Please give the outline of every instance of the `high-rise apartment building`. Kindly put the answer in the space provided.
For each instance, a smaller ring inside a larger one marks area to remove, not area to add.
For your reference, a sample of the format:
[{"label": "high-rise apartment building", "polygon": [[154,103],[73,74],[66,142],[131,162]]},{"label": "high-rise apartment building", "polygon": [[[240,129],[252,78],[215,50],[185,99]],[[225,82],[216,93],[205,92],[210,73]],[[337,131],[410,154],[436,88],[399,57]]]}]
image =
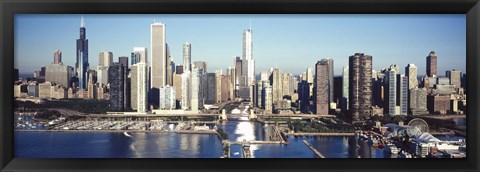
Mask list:
[{"label": "high-rise apartment building", "polygon": [[341,107],[343,112],[347,112],[348,110],[349,88],[349,68],[348,66],[344,66],[342,72],[342,90]]},{"label": "high-rise apartment building", "polygon": [[356,53],[349,57],[349,112],[352,122],[359,121],[363,121],[369,117],[372,113],[372,92],[371,88],[372,68],[372,56],[361,53]]},{"label": "high-rise apartment building", "polygon": [[110,97],[110,110],[113,111],[125,111],[126,105],[126,95],[125,90],[127,78],[127,71],[125,67],[122,64],[118,63],[114,63],[113,66],[109,67],[108,71],[108,75],[110,86],[110,91],[109,89]]},{"label": "high-rise apartment building", "polygon": [[328,69],[328,88],[327,86],[328,92],[328,103],[334,102],[334,60],[330,58],[327,58],[320,60],[325,62],[322,62],[328,64],[329,68]]},{"label": "high-rise apartment building", "polygon": [[185,71],[185,72],[181,74],[182,84],[181,83],[182,89],[182,93],[181,106],[183,110],[187,110],[191,109],[191,104],[192,96],[191,89],[192,85],[191,80],[191,76],[192,76],[190,71]]},{"label": "high-rise apartment building", "polygon": [[329,111],[329,83],[330,67],[331,63],[328,62],[330,61],[325,60],[321,60],[316,63],[315,68],[315,76],[316,76],[314,81],[315,93],[316,114],[325,115],[327,115]]},{"label": "high-rise apartment building", "polygon": [[163,110],[171,110],[176,109],[175,90],[175,88],[171,86],[167,85],[165,86],[160,88],[160,109]]},{"label": "high-rise apartment building", "polygon": [[188,42],[187,42],[183,44],[183,62],[184,70],[186,71],[190,71],[192,70],[191,63],[191,44]]}]

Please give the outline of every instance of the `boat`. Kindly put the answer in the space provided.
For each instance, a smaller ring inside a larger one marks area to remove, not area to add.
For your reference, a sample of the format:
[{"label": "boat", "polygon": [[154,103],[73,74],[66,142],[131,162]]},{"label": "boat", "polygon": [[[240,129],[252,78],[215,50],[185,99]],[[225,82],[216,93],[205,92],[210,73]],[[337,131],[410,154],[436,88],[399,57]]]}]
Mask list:
[{"label": "boat", "polygon": [[239,155],[241,153],[237,152],[234,152],[234,155]]},{"label": "boat", "polygon": [[123,133],[123,134],[128,137],[133,137],[130,135],[126,132]]}]

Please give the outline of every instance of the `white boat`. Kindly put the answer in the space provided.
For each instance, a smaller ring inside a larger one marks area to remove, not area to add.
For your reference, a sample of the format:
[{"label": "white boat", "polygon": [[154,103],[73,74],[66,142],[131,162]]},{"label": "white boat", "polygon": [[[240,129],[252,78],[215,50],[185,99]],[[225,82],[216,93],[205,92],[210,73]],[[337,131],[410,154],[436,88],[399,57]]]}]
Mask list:
[{"label": "white boat", "polygon": [[123,133],[123,134],[128,137],[133,137],[130,135],[126,132]]},{"label": "white boat", "polygon": [[237,152],[234,152],[234,155],[239,155],[241,153]]}]

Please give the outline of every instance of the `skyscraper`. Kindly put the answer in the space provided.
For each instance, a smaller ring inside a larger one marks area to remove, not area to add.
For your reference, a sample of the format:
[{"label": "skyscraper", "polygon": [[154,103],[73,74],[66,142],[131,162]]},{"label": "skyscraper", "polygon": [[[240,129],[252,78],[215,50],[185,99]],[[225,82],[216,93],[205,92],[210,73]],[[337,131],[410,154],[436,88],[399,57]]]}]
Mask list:
[{"label": "skyscraper", "polygon": [[128,57],[124,56],[122,56],[118,57],[119,64],[120,63],[128,69],[129,68],[128,61]]},{"label": "skyscraper", "polygon": [[216,70],[215,73],[215,99],[216,103],[218,103],[222,101],[222,85],[223,85],[228,83],[222,83],[222,70]]},{"label": "skyscraper", "polygon": [[216,102],[216,92],[215,94],[216,86],[216,73],[207,73],[206,76],[207,84],[205,88],[205,102],[208,104],[212,104]]},{"label": "skyscraper", "polygon": [[239,94],[241,98],[249,100],[253,100],[252,93],[253,93],[252,86],[254,84],[255,76],[255,63],[253,57],[253,45],[252,34],[251,25],[249,26],[251,27],[243,32],[242,53],[242,64],[240,80],[239,87]]},{"label": "skyscraper", "polygon": [[182,89],[182,93],[181,106],[183,110],[189,110],[191,107],[191,100],[192,96],[191,91],[191,72],[189,71],[185,71],[185,72],[181,74],[181,79],[182,85],[181,83]]},{"label": "skyscraper", "polygon": [[194,111],[198,111],[199,109],[203,107],[203,95],[201,83],[202,73],[202,69],[198,68],[194,68],[192,71],[191,80],[191,110]]},{"label": "skyscraper", "polygon": [[58,49],[54,51],[54,64],[61,64],[62,62],[62,52]]},{"label": "skyscraper", "polygon": [[109,67],[108,71],[110,87],[110,110],[113,111],[125,111],[126,105],[126,95],[125,91],[127,76],[126,69],[122,64],[118,63],[114,63],[113,66]]},{"label": "skyscraper", "polygon": [[352,120],[352,122],[358,121],[362,121],[368,118],[372,113],[371,107],[372,103],[372,92],[371,88],[372,68],[372,56],[361,53],[356,53],[349,57],[349,107],[350,117]]},{"label": "skyscraper", "polygon": [[160,88],[160,109],[165,110],[172,110],[176,108],[175,94],[175,88],[168,85],[165,86]]},{"label": "skyscraper", "polygon": [[268,83],[270,82],[265,82],[264,84],[263,82],[264,88],[262,94],[262,103],[266,114],[271,114],[273,110],[273,103],[272,86]]},{"label": "skyscraper", "polygon": [[195,61],[193,66],[195,67],[193,68],[197,68],[201,69],[202,72],[205,73],[207,72],[207,65],[205,61]]},{"label": "skyscraper", "polygon": [[417,70],[417,66],[416,68],[415,64],[408,64],[406,68],[405,66],[405,71],[406,75],[408,78],[408,89],[418,88]]},{"label": "skyscraper", "polygon": [[240,97],[240,92],[239,94],[241,78],[242,74],[242,65],[243,63],[241,59],[237,56],[234,61],[235,69],[235,80],[234,87],[236,94],[235,92],[235,97]]},{"label": "skyscraper", "polygon": [[139,62],[148,63],[148,59],[147,48],[143,47],[134,47],[131,56],[131,65],[135,64]]},{"label": "skyscraper", "polygon": [[113,53],[111,52],[105,51],[103,51],[99,53],[99,62],[98,66],[105,66],[109,67],[113,65]]},{"label": "skyscraper", "polygon": [[61,60],[61,53],[62,52],[57,49],[54,53],[54,63],[51,64],[45,67],[45,81],[49,82],[53,82],[57,84],[57,85],[61,85],[66,88],[69,88],[70,86],[71,79],[74,75],[74,71],[73,67],[64,65],[63,64]]},{"label": "skyscraper", "polygon": [[334,102],[334,63],[333,59],[329,58],[325,58],[325,59],[320,60],[325,62],[323,63],[327,63],[329,67],[328,70],[328,103]]},{"label": "skyscraper", "polygon": [[348,107],[349,91],[349,68],[348,66],[344,66],[343,68],[342,77],[342,96],[341,105],[343,113],[348,111]]},{"label": "skyscraper", "polygon": [[385,106],[385,112],[389,112],[387,113],[392,116],[397,114],[396,113],[395,111],[397,96],[396,92],[397,84],[397,75],[396,70],[390,68],[387,73],[386,78],[387,78],[386,81],[388,85],[386,88],[387,88],[388,97],[387,95],[386,98],[387,106]]},{"label": "skyscraper", "polygon": [[270,83],[272,83],[272,103],[275,104],[280,100],[284,99],[283,98],[282,87],[282,79],[280,69],[276,68],[274,68],[271,76]]},{"label": "skyscraper", "polygon": [[231,75],[221,75],[221,100],[222,102],[227,101],[231,98]]},{"label": "skyscraper", "polygon": [[[408,64],[405,68],[406,77],[408,78],[408,90],[409,90],[413,89],[418,88],[417,69],[417,67],[413,64]],[[407,91],[408,97],[407,105],[407,109],[411,109],[410,108],[411,103],[410,102],[412,97],[410,95],[411,91]]]},{"label": "skyscraper", "polygon": [[454,70],[449,71],[451,70],[446,71],[446,77],[448,77],[450,81],[450,85],[455,85],[456,88],[460,88],[461,86],[461,72],[459,70],[453,69]]},{"label": "skyscraper", "polygon": [[150,85],[151,90],[151,94],[154,107],[159,106],[159,90],[161,87],[166,85],[167,81],[167,65],[170,65],[169,63],[167,64],[166,36],[166,25],[162,23],[152,23],[151,26],[151,53],[152,57],[151,74],[151,81],[150,79],[151,87]]},{"label": "skyscraper", "polygon": [[246,30],[243,34],[243,56],[242,60],[244,64],[242,65],[243,69],[242,74],[246,75],[247,81],[248,82],[244,85],[249,86],[253,84],[253,82],[255,79],[255,62],[253,58],[253,42],[251,25],[250,24],[250,28]]},{"label": "skyscraper", "polygon": [[329,61],[325,60],[321,60],[316,63],[315,70],[315,76],[316,76],[314,81],[315,83],[315,92],[316,114],[326,115],[328,114],[329,106],[329,85],[330,65]]},{"label": "skyscraper", "polygon": [[184,70],[187,71],[191,71],[191,44],[189,42],[185,42],[187,43],[184,43],[183,48],[183,62]]},{"label": "skyscraper", "polygon": [[88,39],[86,39],[86,31],[85,24],[83,16],[82,16],[81,20],[80,33],[80,38],[76,40],[76,59],[75,72],[78,78],[78,85],[80,89],[87,89],[88,73],[89,68],[88,55]]},{"label": "skyscraper", "polygon": [[103,84],[103,85],[107,85],[108,83],[108,68],[110,67],[104,66],[97,66],[97,82]]},{"label": "skyscraper", "polygon": [[[137,112],[143,113],[148,111],[148,87],[149,89],[148,82],[148,68],[149,70],[148,64],[143,62],[140,62],[134,65],[136,69],[136,80],[135,78],[136,84],[135,83],[136,89],[134,89],[133,85],[134,79],[132,79],[132,85],[131,87],[132,91],[136,91],[136,104]],[[135,92],[132,92],[132,98],[134,97],[133,94]],[[133,99],[131,103],[133,106]],[[132,71],[134,67],[132,65]]]},{"label": "skyscraper", "polygon": [[429,77],[433,77],[437,75],[437,57],[434,51],[431,51],[429,55],[426,59],[426,72]]},{"label": "skyscraper", "polygon": [[410,110],[413,116],[414,115],[423,115],[428,114],[427,103],[427,89],[425,88],[415,88],[410,90]]},{"label": "skyscraper", "polygon": [[400,110],[399,114],[402,115],[407,115],[408,111],[408,95],[409,91],[408,86],[408,77],[404,76],[406,75],[401,74],[399,77],[399,102]]},{"label": "skyscraper", "polygon": [[173,84],[173,79],[174,67],[174,63],[172,62],[172,58],[170,54],[170,50],[168,44],[166,44],[166,55],[167,59],[166,64],[166,85],[172,86]]}]

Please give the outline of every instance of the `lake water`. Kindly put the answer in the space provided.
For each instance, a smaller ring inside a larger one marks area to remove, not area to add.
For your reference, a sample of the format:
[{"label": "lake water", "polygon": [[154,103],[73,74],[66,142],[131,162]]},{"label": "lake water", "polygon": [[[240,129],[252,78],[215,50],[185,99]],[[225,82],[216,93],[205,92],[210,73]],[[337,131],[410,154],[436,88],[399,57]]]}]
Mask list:
[{"label": "lake water", "polygon": [[[195,134],[157,133],[129,133],[130,137],[121,132],[16,132],[14,149],[15,157],[28,158],[219,158],[222,154],[223,149],[221,141],[217,135]],[[290,136],[288,139],[291,144],[283,145],[274,144],[264,145],[251,145],[250,149],[253,157],[258,158],[315,158],[316,156],[301,140],[306,140],[311,144],[327,158],[350,158],[358,156],[376,158],[383,158],[383,150],[370,148],[365,144],[360,144],[360,149],[357,154],[349,142],[354,141],[353,137],[294,137]],[[218,127],[222,128],[228,135],[229,141],[258,140],[266,140],[268,137],[263,124],[246,121],[228,121],[219,124]],[[242,158],[241,146],[237,145],[232,145],[231,150],[231,158]],[[438,138],[442,140],[457,140],[462,137],[448,136]]]}]

